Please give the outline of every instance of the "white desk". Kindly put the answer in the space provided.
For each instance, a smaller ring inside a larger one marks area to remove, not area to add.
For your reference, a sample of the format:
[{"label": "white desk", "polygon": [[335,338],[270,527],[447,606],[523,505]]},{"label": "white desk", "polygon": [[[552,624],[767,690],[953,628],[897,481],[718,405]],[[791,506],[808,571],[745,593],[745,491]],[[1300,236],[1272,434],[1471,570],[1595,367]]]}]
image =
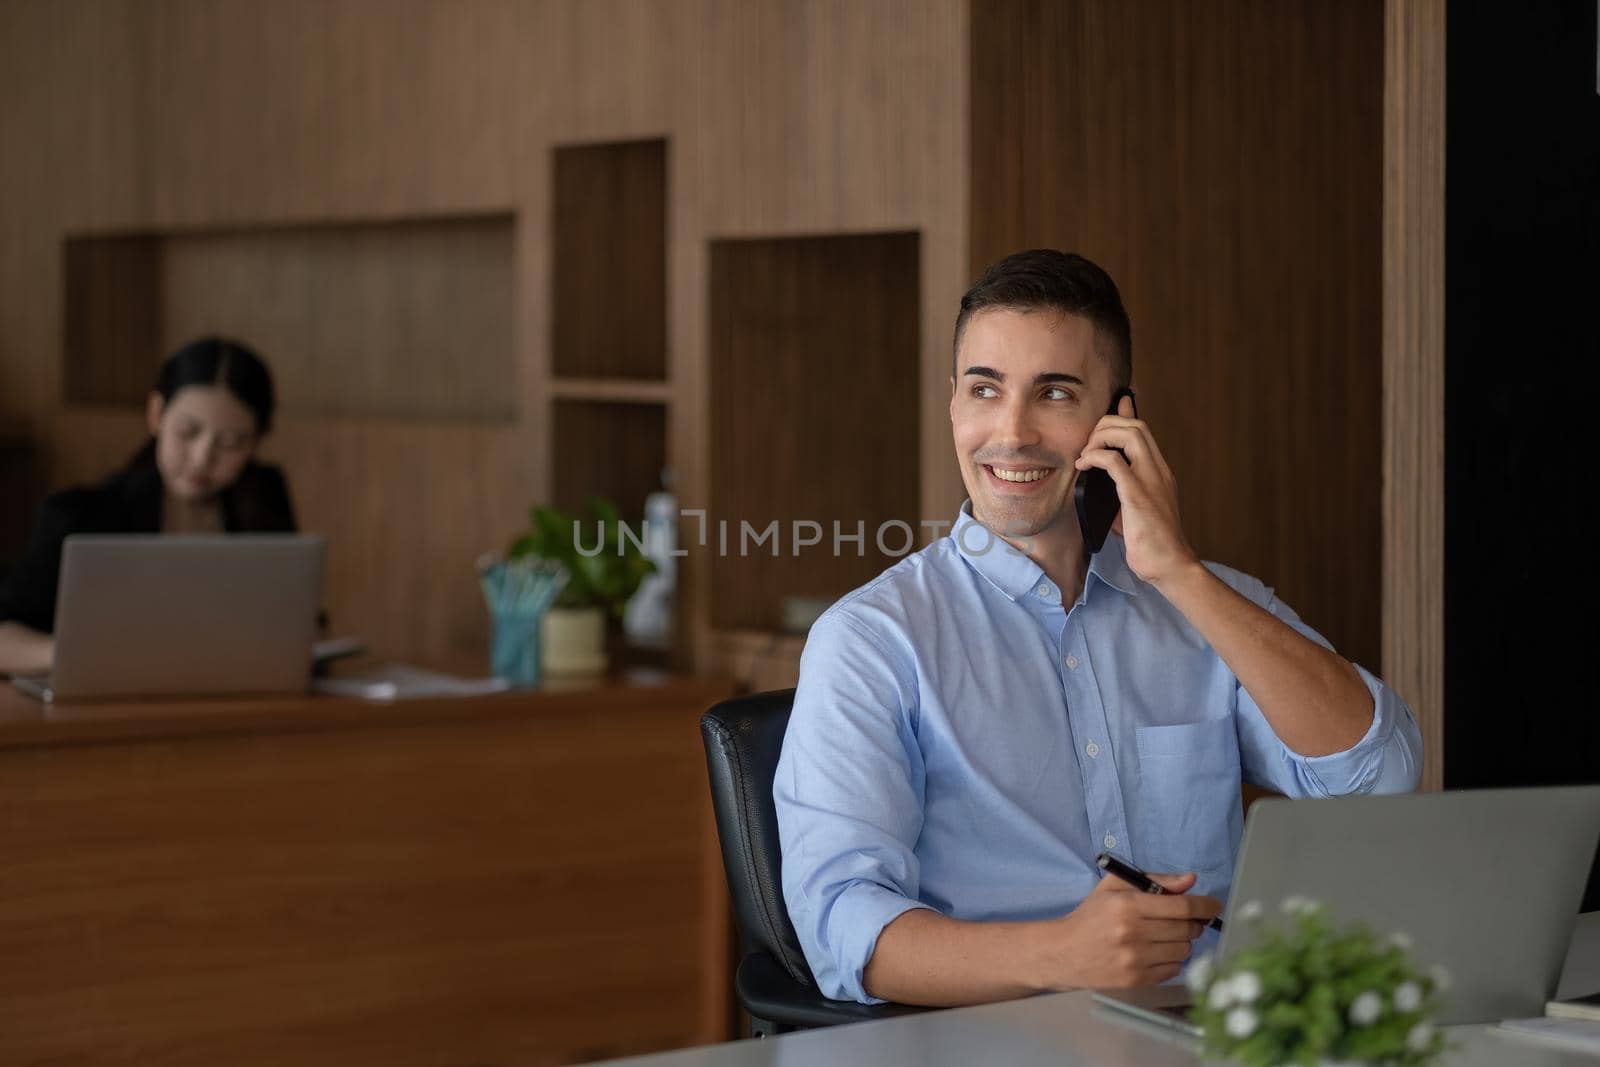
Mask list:
[{"label": "white desk", "polygon": [[[858,1024],[617,1061],[637,1067],[832,1067],[839,1064],[861,1064],[876,1067],[970,1067],[975,1064],[1003,1064],[1009,1067],[1191,1067],[1202,1062],[1191,1043],[1154,1027],[1146,1028],[1095,1005],[1086,992],[1071,992],[1003,1003]],[[1449,1067],[1595,1067],[1599,1058],[1493,1032],[1483,1025],[1451,1028],[1452,1049],[1440,1061]],[[1600,914],[1581,917],[1558,995],[1568,998],[1600,990]]]}]

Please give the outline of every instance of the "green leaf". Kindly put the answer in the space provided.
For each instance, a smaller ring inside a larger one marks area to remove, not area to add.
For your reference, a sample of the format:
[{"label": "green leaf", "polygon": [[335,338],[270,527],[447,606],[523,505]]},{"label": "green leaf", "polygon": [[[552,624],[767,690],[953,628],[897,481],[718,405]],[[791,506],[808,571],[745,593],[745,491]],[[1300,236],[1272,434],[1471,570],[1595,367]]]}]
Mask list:
[{"label": "green leaf", "polygon": [[[645,577],[656,570],[654,563],[643,556],[639,546],[643,530],[634,530],[624,536],[621,516],[612,501],[594,497],[588,504],[588,514],[573,515],[547,505],[533,505],[529,512],[529,529],[515,537],[507,554],[512,557],[533,556],[559,562],[571,576],[556,603],[568,607],[600,606],[618,620]],[[585,551],[578,551],[580,540]],[[600,551],[594,552],[598,539]]]}]

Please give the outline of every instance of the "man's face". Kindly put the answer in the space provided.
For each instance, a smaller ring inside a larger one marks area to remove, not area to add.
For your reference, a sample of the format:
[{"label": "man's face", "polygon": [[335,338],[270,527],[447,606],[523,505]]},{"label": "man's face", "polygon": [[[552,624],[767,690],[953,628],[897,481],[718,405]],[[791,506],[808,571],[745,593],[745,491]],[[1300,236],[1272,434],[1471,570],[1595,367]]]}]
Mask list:
[{"label": "man's face", "polygon": [[1048,309],[1027,312],[993,309],[978,312],[968,320],[959,349],[950,410],[955,448],[975,518],[1008,539],[1048,533],[1078,536],[1071,496],[1078,472],[1072,466],[1109,403],[1111,389],[1108,363],[1096,352],[1094,326],[1085,318]]}]

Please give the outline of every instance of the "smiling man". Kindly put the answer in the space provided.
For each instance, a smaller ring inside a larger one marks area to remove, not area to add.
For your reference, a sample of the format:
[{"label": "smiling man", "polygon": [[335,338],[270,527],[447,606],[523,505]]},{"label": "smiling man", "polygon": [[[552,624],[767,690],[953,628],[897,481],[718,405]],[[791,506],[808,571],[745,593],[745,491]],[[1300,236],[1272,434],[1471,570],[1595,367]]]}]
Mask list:
[{"label": "smiling man", "polygon": [[[1131,384],[1131,329],[1114,282],[1080,256],[1039,249],[993,265],[963,298],[956,324],[950,414],[955,448],[969,497],[948,536],[841,599],[812,626],[775,786],[787,907],[822,991],[831,997],[938,1005],[970,1003],[1075,987],[1149,985],[1175,978],[1225,897],[1242,829],[1241,780],[1297,797],[1414,790],[1421,770],[1421,739],[1408,708],[1381,680],[1342,658],[1256,578],[1198,559],[1182,533],[1173,477],[1152,433],[1127,398],[1109,415],[1112,395]],[[1091,467],[1110,474],[1122,506],[1115,533],[1090,557],[1073,504],[1074,484]],[[1152,872],[1170,894],[1148,895],[1100,875],[1094,857],[1104,850]]]}]

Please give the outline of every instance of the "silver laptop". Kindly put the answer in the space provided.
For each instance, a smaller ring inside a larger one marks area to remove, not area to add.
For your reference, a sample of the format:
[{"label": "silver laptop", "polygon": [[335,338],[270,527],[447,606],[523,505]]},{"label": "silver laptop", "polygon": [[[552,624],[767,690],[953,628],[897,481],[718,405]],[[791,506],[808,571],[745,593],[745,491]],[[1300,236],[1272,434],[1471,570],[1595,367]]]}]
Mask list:
[{"label": "silver laptop", "polygon": [[[1266,799],[1252,805],[1224,917],[1225,929],[1216,953],[1223,962],[1257,936],[1261,924],[1230,921],[1244,901],[1258,901],[1270,915],[1291,895],[1321,901],[1336,922],[1364,921],[1379,935],[1403,932],[1413,940],[1413,958],[1424,966],[1441,965],[1453,978],[1440,1021],[1448,1024],[1537,1015],[1555,994],[1600,836],[1600,785],[1467,791],[1325,800]],[[1094,993],[1096,1001],[1162,1025],[1198,1033],[1186,1018],[1188,991],[1181,984]]]},{"label": "silver laptop", "polygon": [[126,697],[289,692],[306,690],[322,586],[325,544],[319,536],[274,534],[218,536],[72,535],[65,540],[58,588],[53,668],[48,676],[15,677],[17,687],[52,703]]}]

